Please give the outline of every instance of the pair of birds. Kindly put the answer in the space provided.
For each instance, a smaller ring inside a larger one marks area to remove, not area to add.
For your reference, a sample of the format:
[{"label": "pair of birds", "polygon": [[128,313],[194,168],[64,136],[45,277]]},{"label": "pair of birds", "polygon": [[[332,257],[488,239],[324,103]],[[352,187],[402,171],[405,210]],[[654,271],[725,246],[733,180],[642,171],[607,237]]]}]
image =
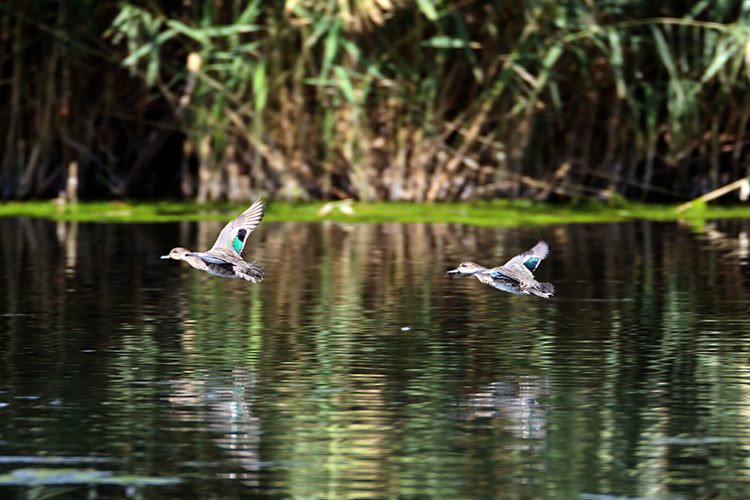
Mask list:
[{"label": "pair of birds", "polygon": [[[194,268],[222,277],[243,279],[252,282],[262,282],[262,269],[256,262],[246,262],[241,255],[248,237],[259,225],[265,213],[265,205],[262,200],[258,200],[235,219],[229,222],[222,230],[212,248],[205,252],[194,252],[181,247],[173,248],[169,254],[161,257],[163,259],[184,260]],[[548,298],[554,294],[554,286],[550,283],[537,282],[533,274],[541,262],[549,254],[549,247],[546,242],[540,241],[529,250],[515,256],[503,265],[489,269],[472,262],[463,262],[455,269],[447,271],[449,275],[460,277],[473,276],[483,283],[503,291],[515,294],[525,294]]]}]

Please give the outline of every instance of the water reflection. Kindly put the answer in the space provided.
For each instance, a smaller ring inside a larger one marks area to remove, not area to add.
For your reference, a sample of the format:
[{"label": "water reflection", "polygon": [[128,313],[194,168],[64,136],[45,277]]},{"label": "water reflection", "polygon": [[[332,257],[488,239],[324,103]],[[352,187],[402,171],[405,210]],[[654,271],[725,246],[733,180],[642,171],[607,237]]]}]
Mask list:
[{"label": "water reflection", "polygon": [[510,380],[492,382],[471,394],[468,399],[459,403],[459,418],[480,423],[487,421],[487,425],[494,424],[493,419],[499,419],[501,426],[516,437],[524,439],[542,440],[546,435],[547,408],[542,402],[542,398],[548,395],[546,381],[542,378],[530,376],[520,376]]},{"label": "water reflection", "polygon": [[[0,315],[0,458],[48,456],[101,458],[110,471],[146,477],[181,477],[183,483],[144,487],[154,497],[266,494],[306,497],[357,497],[412,496],[532,498],[717,496],[741,499],[748,479],[750,395],[748,381],[748,221],[714,221],[698,232],[690,226],[641,222],[518,229],[480,228],[443,224],[263,224],[248,243],[248,254],[264,266],[267,281],[257,285],[215,277],[157,258],[174,245],[208,249],[222,223],[143,225],[67,224],[28,219],[0,219],[1,274]],[[504,294],[469,280],[447,280],[443,272],[464,259],[495,266],[544,236],[553,252],[536,273],[557,286],[557,298],[547,301]],[[0,475],[20,468],[10,460],[0,462]]]},{"label": "water reflection", "polygon": [[702,232],[714,245],[721,249],[726,251],[726,257],[731,258],[738,258],[741,265],[747,264],[748,257],[750,256],[750,239],[746,230],[742,230],[735,236],[719,229],[715,223],[707,223],[704,227]]},{"label": "water reflection", "polygon": [[[260,419],[254,414],[252,398],[248,397],[256,391],[256,379],[254,375],[238,367],[233,372],[230,383],[223,377],[213,380],[207,376],[201,379],[189,378],[173,381],[169,400],[173,407],[171,416],[175,421],[172,431],[189,431],[196,422],[214,435],[213,441],[223,452],[224,459],[238,464],[241,472],[232,472],[224,474],[225,478],[242,480],[245,485],[259,487],[258,471],[262,468],[259,449],[260,439]],[[210,464],[194,463],[189,464],[199,469]]]}]

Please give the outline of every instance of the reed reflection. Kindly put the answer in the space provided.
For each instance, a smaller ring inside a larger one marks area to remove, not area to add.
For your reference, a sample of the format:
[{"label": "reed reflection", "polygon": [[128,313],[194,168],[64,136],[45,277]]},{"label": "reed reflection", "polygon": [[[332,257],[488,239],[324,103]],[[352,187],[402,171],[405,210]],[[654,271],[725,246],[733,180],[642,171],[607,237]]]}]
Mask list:
[{"label": "reed reflection", "polygon": [[[732,497],[750,477],[745,461],[750,437],[747,373],[749,282],[744,270],[748,221],[717,221],[702,228],[644,222],[515,229],[481,228],[444,224],[263,224],[245,251],[264,267],[266,281],[256,285],[195,273],[157,259],[174,242],[207,249],[223,223],[59,226],[39,220],[0,220],[2,271],[0,370],[0,453],[60,453],[125,457],[128,472],[185,475],[191,492],[232,494],[280,492],[285,495],[372,497],[414,495],[517,498],[611,494],[632,496],[717,494]],[[542,238],[548,239],[552,252],[538,272],[541,279],[555,282],[558,292],[552,301],[506,295],[467,280],[449,280],[443,272],[462,259],[493,265]]]}]

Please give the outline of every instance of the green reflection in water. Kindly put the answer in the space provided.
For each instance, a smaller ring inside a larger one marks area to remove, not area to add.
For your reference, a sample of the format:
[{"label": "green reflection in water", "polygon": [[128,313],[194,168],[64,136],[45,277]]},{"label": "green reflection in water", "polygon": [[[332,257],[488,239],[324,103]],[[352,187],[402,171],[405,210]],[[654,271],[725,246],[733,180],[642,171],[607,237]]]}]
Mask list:
[{"label": "green reflection in water", "polygon": [[[59,231],[47,222],[5,221],[0,238],[4,267],[0,349],[0,454],[122,457],[121,472],[146,477],[181,477],[185,484],[152,491],[163,496],[269,494],[304,497],[440,496],[454,498],[576,498],[586,494],[660,497],[713,495],[741,499],[749,477],[748,302],[747,256],[741,256],[743,223],[719,223],[710,237],[673,224],[638,223],[509,230],[442,224],[263,224],[248,252],[265,267],[266,280],[258,285],[222,280],[158,258],[175,240],[196,248],[209,247],[221,223],[139,226],[79,225],[75,231]],[[548,301],[499,293],[468,280],[448,280],[443,271],[468,257],[486,264],[499,263],[541,236],[549,238],[553,252],[538,273],[558,286],[558,296]]]}]

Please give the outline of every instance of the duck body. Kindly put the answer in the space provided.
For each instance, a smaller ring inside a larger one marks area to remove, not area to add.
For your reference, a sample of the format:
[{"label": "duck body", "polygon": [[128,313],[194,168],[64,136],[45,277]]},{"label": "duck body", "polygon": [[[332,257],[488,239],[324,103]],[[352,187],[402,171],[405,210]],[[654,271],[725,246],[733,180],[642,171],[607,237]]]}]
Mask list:
[{"label": "duck body", "polygon": [[227,253],[212,251],[203,253],[199,252],[192,252],[186,248],[177,247],[171,251],[169,255],[161,257],[165,259],[181,260],[186,262],[192,267],[209,273],[213,275],[228,278],[242,279],[252,282],[259,282],[263,280],[262,268],[255,262],[250,262],[244,261],[241,257],[237,257]]},{"label": "duck body", "polygon": [[541,261],[549,254],[549,248],[546,242],[540,241],[534,247],[527,251],[515,256],[502,266],[487,268],[473,262],[463,262],[455,269],[448,271],[448,274],[460,277],[474,276],[482,283],[512,294],[522,294],[533,295],[549,299],[554,293],[554,286],[550,283],[540,282],[536,280],[533,273]]},{"label": "duck body", "polygon": [[255,262],[247,262],[241,256],[247,237],[260,223],[264,214],[265,206],[262,200],[258,200],[237,218],[231,221],[224,227],[212,248],[205,252],[194,252],[182,247],[174,247],[168,255],[164,255],[160,258],[184,261],[194,268],[207,272],[213,275],[228,278],[241,279],[251,282],[259,282],[263,280],[262,268]]}]

